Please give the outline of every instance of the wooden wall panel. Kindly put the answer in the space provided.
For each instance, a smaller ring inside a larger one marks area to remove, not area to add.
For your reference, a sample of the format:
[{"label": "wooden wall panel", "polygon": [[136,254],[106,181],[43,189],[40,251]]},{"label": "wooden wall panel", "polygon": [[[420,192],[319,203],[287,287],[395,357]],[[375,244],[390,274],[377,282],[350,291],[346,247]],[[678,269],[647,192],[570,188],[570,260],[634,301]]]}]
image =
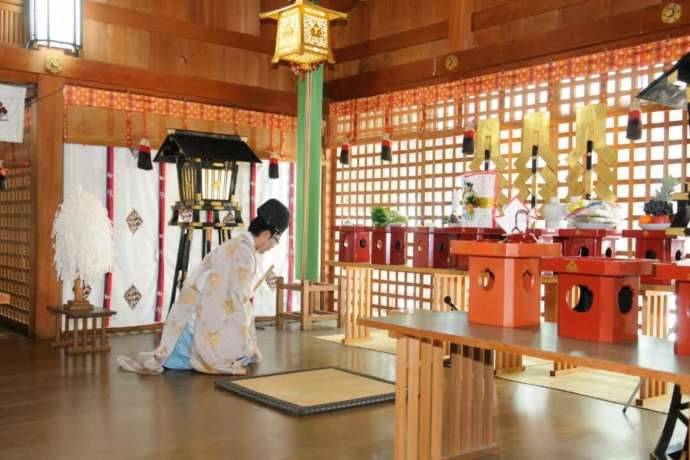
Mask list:
[{"label": "wooden wall panel", "polygon": [[25,37],[23,11],[23,4],[22,0],[0,0],[0,43],[7,45],[20,46],[25,46]]},{"label": "wooden wall panel", "polygon": [[[661,10],[667,2],[660,0],[633,0],[627,1],[603,0],[452,0],[448,2],[449,34],[447,45],[427,46],[416,45],[414,49],[398,50],[365,57],[355,62],[336,63],[336,69],[328,73],[326,95],[333,100],[352,98],[474,75],[494,72],[600,50],[633,45],[649,41],[690,33],[690,0],[679,0],[684,12],[679,22],[669,25],[662,23],[660,18]],[[342,28],[360,35],[348,37],[355,42],[371,38],[359,29],[359,24],[384,10],[384,2],[367,2],[353,12],[353,24]],[[456,53],[459,59],[459,67],[450,73],[441,67],[434,72],[434,59],[440,65],[449,53]],[[424,8],[420,7],[416,14],[423,14]]]}]

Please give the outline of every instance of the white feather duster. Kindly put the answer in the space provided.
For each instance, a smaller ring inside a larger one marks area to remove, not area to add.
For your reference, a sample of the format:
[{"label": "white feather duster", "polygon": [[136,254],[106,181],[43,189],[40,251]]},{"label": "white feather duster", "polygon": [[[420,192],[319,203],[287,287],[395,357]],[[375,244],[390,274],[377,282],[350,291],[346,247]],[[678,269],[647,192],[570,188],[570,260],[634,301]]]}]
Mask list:
[{"label": "white feather duster", "polygon": [[112,223],[108,217],[106,209],[96,196],[78,188],[73,195],[64,200],[58,209],[55,216],[52,233],[54,252],[54,262],[59,277],[63,282],[72,283],[77,277],[88,284],[95,284],[108,272],[112,270],[114,259],[114,248]]}]

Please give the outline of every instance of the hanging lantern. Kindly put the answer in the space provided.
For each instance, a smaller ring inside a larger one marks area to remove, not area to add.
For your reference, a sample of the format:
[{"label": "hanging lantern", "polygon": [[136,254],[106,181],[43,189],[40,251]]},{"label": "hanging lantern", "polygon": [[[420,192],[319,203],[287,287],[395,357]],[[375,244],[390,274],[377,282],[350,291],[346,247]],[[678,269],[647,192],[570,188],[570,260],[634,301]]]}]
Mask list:
[{"label": "hanging lantern", "polygon": [[341,145],[339,157],[339,160],[340,164],[347,165],[349,164],[350,150],[350,145],[349,141],[345,140]]},{"label": "hanging lantern", "polygon": [[272,179],[278,179],[279,177],[279,159],[276,153],[272,153],[269,162],[269,178]]},{"label": "hanging lantern", "polygon": [[322,62],[335,63],[330,45],[330,21],[347,18],[347,14],[324,8],[314,4],[307,0],[296,0],[292,5],[259,15],[261,19],[269,18],[278,21],[275,53],[271,62],[276,63],[282,60],[297,65],[305,71],[309,71]]},{"label": "hanging lantern", "polygon": [[630,140],[637,140],[641,139],[642,135],[642,130],[641,113],[639,100],[635,99],[631,105],[628,114],[627,124],[626,131],[626,138]]},{"label": "hanging lantern", "polygon": [[382,161],[392,161],[392,144],[391,137],[390,133],[387,132],[382,136],[380,157]]},{"label": "hanging lantern", "polygon": [[474,154],[475,146],[475,132],[474,125],[471,121],[464,131],[463,136],[462,153],[470,155]]},{"label": "hanging lantern", "polygon": [[82,47],[82,24],[83,20],[82,5],[82,0],[30,0],[28,4],[29,28],[29,48],[36,49],[40,47],[57,48],[69,50],[77,55],[81,55]]}]

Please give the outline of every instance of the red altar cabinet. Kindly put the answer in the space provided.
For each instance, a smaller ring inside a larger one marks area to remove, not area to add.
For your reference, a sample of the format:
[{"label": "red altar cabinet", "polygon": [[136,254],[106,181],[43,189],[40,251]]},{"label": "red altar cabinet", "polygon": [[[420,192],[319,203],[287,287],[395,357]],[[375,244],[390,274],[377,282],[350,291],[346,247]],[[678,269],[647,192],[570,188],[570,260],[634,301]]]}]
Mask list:
[{"label": "red altar cabinet", "polygon": [[[665,230],[623,230],[623,237],[635,239],[635,258],[642,259],[658,260],[662,262],[669,262],[682,260],[685,256],[685,238],[667,234]],[[641,278],[642,284],[670,284],[670,279],[662,280],[646,275]]]},{"label": "red altar cabinet", "polygon": [[621,237],[621,233],[615,230],[567,229],[558,229],[554,236],[554,242],[560,242],[563,246],[563,256],[600,257],[615,257],[615,241]]},{"label": "red altar cabinet", "polygon": [[676,330],[675,353],[681,355],[690,355],[690,265],[687,261],[682,263],[658,263],[654,265],[654,277],[658,279],[671,281],[675,279],[675,288],[677,313],[676,322]]},{"label": "red altar cabinet", "polygon": [[558,257],[542,260],[542,270],[551,271],[558,275],[558,336],[600,342],[633,342],[637,340],[638,324],[638,300],[640,276],[652,274],[652,262],[648,260],[630,259],[620,259],[601,257]]},{"label": "red altar cabinet", "polygon": [[385,265],[404,265],[406,262],[406,228],[401,226],[387,225],[388,226],[373,227],[372,236],[371,262],[374,264]]},{"label": "red altar cabinet", "polygon": [[512,243],[461,241],[453,241],[451,245],[451,253],[469,256],[469,322],[505,327],[539,326],[540,320],[541,274],[540,257],[557,256],[561,254],[560,244],[548,243]]},{"label": "red altar cabinet", "polygon": [[[503,230],[499,228],[487,228],[465,227],[456,227],[452,229],[456,232],[456,239],[462,241],[500,241],[505,238],[505,234]],[[456,267],[461,270],[468,270],[469,264],[468,266],[469,259],[467,254],[451,254],[449,262],[451,267]]]},{"label": "red altar cabinet", "polygon": [[370,249],[371,227],[366,226],[348,225],[334,227],[339,233],[339,245],[338,254],[340,262],[356,262],[369,263],[371,259]]}]

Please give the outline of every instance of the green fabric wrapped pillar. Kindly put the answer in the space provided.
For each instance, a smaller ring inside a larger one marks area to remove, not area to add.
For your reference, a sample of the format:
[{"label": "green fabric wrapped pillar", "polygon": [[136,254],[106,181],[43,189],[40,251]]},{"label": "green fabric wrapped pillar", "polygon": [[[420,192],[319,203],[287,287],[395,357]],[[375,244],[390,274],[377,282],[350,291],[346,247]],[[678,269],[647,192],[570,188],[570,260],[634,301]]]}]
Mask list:
[{"label": "green fabric wrapped pillar", "polygon": [[[295,273],[298,278],[313,281],[320,281],[321,199],[321,176],[322,134],[321,127],[323,115],[323,64],[315,70],[307,73],[298,79],[297,159],[295,226]],[[308,174],[308,181],[305,194],[305,174]]]}]

